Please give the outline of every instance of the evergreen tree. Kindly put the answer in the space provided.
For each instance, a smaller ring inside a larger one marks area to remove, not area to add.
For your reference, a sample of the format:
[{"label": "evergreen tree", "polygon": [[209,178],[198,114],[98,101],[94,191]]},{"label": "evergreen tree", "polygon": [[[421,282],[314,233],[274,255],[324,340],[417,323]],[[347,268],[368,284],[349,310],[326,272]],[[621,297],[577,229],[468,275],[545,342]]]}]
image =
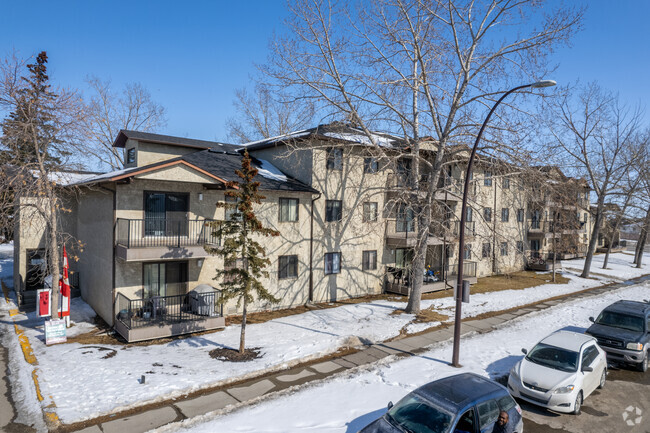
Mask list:
[{"label": "evergreen tree", "polygon": [[58,126],[55,112],[58,95],[52,92],[47,73],[47,55],[45,50],[38,55],[34,64],[27,65],[30,75],[21,78],[25,85],[21,87],[17,94],[14,108],[8,116],[2,123],[2,130],[3,134],[0,140],[4,148],[1,157],[3,162],[15,165],[34,165],[38,166],[42,163],[46,169],[61,162],[61,158],[70,154],[61,148],[62,143],[57,137]]},{"label": "evergreen tree", "polygon": [[217,207],[223,207],[232,212],[229,220],[213,223],[214,235],[223,241],[218,247],[206,247],[207,252],[224,258],[224,269],[217,269],[215,280],[221,280],[222,295],[221,302],[224,303],[231,299],[236,299],[238,307],[243,304],[239,353],[243,353],[245,349],[245,332],[247,312],[247,305],[255,299],[275,303],[279,301],[263,286],[259,279],[268,277],[268,273],[265,269],[270,263],[265,250],[256,239],[257,236],[279,236],[279,231],[264,227],[257,217],[253,209],[253,204],[260,204],[265,197],[259,194],[258,190],[260,183],[253,180],[259,171],[251,165],[251,159],[246,150],[241,163],[241,170],[235,170],[241,181],[228,181],[225,196],[236,199],[236,203],[219,203]]}]

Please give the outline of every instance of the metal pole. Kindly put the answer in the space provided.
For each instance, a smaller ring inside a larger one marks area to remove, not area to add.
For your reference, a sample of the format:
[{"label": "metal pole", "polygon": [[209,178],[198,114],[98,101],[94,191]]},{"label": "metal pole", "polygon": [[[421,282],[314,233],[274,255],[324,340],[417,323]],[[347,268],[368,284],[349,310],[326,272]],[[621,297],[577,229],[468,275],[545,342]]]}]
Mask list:
[{"label": "metal pole", "polygon": [[462,203],[461,210],[461,217],[459,231],[459,245],[458,276],[456,290],[456,300],[453,347],[452,366],[457,367],[461,367],[459,360],[459,352],[461,325],[462,291],[464,256],[464,241],[468,192],[471,171],[477,148],[484,130],[492,114],[505,97],[518,90],[532,86],[532,84],[528,84],[513,88],[505,93],[501,97],[494,105],[486,117],[481,127],[477,136],[469,158],[465,177]]}]

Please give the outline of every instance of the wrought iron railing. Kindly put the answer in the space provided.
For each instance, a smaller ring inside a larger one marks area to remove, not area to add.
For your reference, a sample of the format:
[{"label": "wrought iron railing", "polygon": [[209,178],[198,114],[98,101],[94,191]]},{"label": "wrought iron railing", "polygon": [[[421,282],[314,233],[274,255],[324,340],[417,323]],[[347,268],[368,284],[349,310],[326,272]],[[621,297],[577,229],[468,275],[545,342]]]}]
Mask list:
[{"label": "wrought iron railing", "polygon": [[221,292],[215,289],[213,292],[201,293],[192,292],[180,295],[162,296],[140,299],[131,299],[121,293],[116,294],[116,319],[129,329],[183,322],[202,320],[208,317],[223,317],[223,306],[221,302]]},{"label": "wrought iron railing", "polygon": [[[448,264],[444,266],[428,266],[425,270],[423,277],[424,284],[448,280],[449,282],[458,275],[458,264]],[[412,267],[387,266],[386,270],[388,279],[391,282],[410,286],[411,281]],[[474,278],[477,274],[477,262],[469,261],[464,261],[463,266],[463,274],[464,278]]]},{"label": "wrought iron railing", "polygon": [[219,224],[219,221],[204,219],[189,220],[185,219],[131,219],[117,218],[116,243],[127,248],[156,247],[176,247],[211,244],[218,245],[220,240],[214,234],[215,227],[210,224]]}]

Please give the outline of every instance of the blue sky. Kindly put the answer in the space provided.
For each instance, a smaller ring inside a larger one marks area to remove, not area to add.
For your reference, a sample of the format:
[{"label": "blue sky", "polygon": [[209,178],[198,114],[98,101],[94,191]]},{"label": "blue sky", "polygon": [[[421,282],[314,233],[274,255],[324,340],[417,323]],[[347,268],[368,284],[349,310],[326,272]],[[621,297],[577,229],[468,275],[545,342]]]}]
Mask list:
[{"label": "blue sky", "polygon": [[[246,1],[87,1],[4,1],[0,16],[0,55],[4,56],[15,49],[24,57],[46,50],[50,59],[50,77],[58,84],[83,89],[85,76],[95,75],[102,79],[110,79],[117,88],[128,82],[140,82],[151,91],[153,98],[167,108],[168,126],[162,133],[208,140],[225,140],[225,120],[233,114],[232,102],[235,89],[246,86],[254,70],[254,63],[265,62],[269,37],[281,28],[281,21],[286,13],[284,0]],[[650,100],[650,36],[646,26],[650,5],[647,0],[627,1],[590,0],[583,31],[574,39],[572,48],[558,50],[554,58],[560,67],[554,77],[560,85],[578,79],[584,82],[596,80],[609,89],[619,92],[624,101],[633,104]]]}]

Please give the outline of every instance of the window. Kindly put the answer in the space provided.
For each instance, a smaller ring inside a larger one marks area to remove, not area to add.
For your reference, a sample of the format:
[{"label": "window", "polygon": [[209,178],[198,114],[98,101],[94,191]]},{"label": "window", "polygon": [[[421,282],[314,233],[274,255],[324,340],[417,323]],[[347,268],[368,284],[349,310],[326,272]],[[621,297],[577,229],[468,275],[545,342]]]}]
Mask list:
[{"label": "window", "polygon": [[287,256],[279,256],[278,265],[278,278],[281,279],[293,278],[297,278],[298,274],[298,255],[289,255]]},{"label": "window", "polygon": [[340,273],[340,268],[341,254],[339,251],[334,253],[325,253],[325,274],[336,274]]},{"label": "window", "polygon": [[506,242],[502,242],[501,245],[501,256],[507,256],[508,254],[508,243]]},{"label": "window", "polygon": [[326,200],[326,219],[325,217],[326,222],[333,222],[342,220],[342,202],[339,200]]},{"label": "window", "polygon": [[294,222],[298,221],[298,210],[299,200],[295,198],[279,198],[279,222]]},{"label": "window", "polygon": [[409,267],[412,261],[413,257],[413,250],[405,248],[399,248],[395,250],[395,261],[396,267],[401,268],[405,268]]},{"label": "window", "polygon": [[471,245],[467,244],[464,249],[464,259],[469,260],[471,259]]},{"label": "window", "polygon": [[466,210],[466,222],[472,222],[473,218],[473,208],[469,207],[467,207]]},{"label": "window", "polygon": [[363,251],[362,266],[362,270],[376,270],[377,268],[377,254],[376,250],[372,250],[374,251]]},{"label": "window", "polygon": [[342,170],[343,160],[343,150],[340,148],[328,148],[326,152],[327,156],[326,168],[329,170]]},{"label": "window", "polygon": [[517,212],[517,222],[523,222],[525,217],[525,213],[524,209],[518,209]]},{"label": "window", "polygon": [[523,241],[517,241],[516,246],[517,250],[519,253],[523,253],[524,249],[524,245]]},{"label": "window", "polygon": [[378,212],[377,202],[363,202],[363,222],[377,222]]},{"label": "window", "polygon": [[540,241],[539,239],[535,239],[530,241],[531,249],[532,250],[536,252],[538,252],[540,249],[541,248]]},{"label": "window", "polygon": [[458,422],[454,431],[463,432],[469,432],[473,433],[476,432],[475,425],[475,419],[474,410],[470,409],[461,416]]},{"label": "window", "polygon": [[[228,221],[232,221],[235,219],[234,218],[233,214],[238,213],[238,209],[234,208],[230,208],[226,207],[225,210],[225,220]],[[231,205],[237,203],[237,198],[228,196],[225,196],[225,200],[226,204]]]},{"label": "window", "polygon": [[143,264],[143,298],[146,299],[156,296],[166,296],[181,295],[187,293],[187,275],[188,262],[165,262],[163,263],[147,263]]},{"label": "window", "polygon": [[492,208],[488,207],[485,207],[483,210],[484,217],[485,221],[491,221],[492,219]]},{"label": "window", "polygon": [[187,215],[189,208],[189,194],[179,193],[144,192],[144,196],[145,236],[187,236],[188,230],[188,220]]},{"label": "window", "polygon": [[510,179],[508,178],[504,178],[502,181],[502,185],[503,189],[510,189]]},{"label": "window", "polygon": [[586,367],[591,365],[595,360],[598,356],[598,351],[595,346],[590,346],[586,348],[585,347],[582,358],[582,367]]},{"label": "window", "polygon": [[485,171],[484,174],[484,186],[492,186],[492,172],[488,171]]},{"label": "window", "polygon": [[377,173],[378,171],[378,162],[376,158],[372,157],[368,157],[364,158],[364,173]]},{"label": "window", "polygon": [[136,162],[136,153],[135,148],[131,148],[127,150],[127,154],[126,161],[127,164],[131,164]]},{"label": "window", "polygon": [[502,208],[501,217],[501,221],[504,222],[508,222],[509,220],[509,208]]},{"label": "window", "polygon": [[584,222],[587,223],[588,221],[588,213],[584,213]]},{"label": "window", "polygon": [[413,209],[402,204],[399,207],[397,215],[396,224],[396,232],[415,232],[415,217]]},{"label": "window", "polygon": [[500,410],[495,400],[489,400],[484,402],[477,405],[479,417],[480,428],[483,429],[491,427],[497,421]]},{"label": "window", "polygon": [[483,243],[482,246],[482,258],[489,258],[491,255],[491,244],[489,243]]}]

